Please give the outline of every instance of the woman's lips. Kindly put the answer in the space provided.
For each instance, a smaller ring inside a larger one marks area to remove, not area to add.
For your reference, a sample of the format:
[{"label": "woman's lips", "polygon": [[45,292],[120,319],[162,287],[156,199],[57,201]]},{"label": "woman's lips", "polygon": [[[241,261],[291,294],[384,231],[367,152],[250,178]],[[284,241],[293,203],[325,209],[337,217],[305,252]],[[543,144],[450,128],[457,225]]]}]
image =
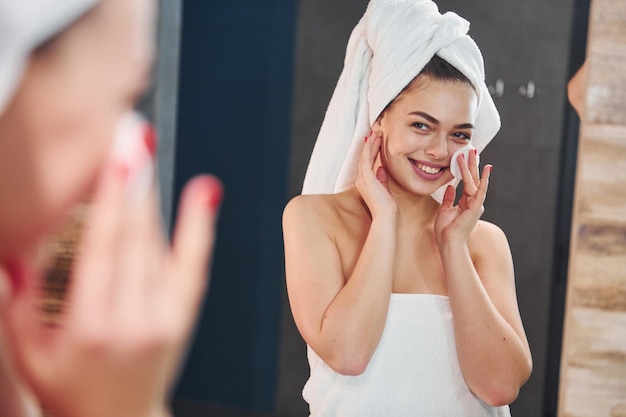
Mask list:
[{"label": "woman's lips", "polygon": [[409,159],[414,170],[419,177],[429,181],[433,181],[438,179],[443,176],[448,167],[423,162]]}]

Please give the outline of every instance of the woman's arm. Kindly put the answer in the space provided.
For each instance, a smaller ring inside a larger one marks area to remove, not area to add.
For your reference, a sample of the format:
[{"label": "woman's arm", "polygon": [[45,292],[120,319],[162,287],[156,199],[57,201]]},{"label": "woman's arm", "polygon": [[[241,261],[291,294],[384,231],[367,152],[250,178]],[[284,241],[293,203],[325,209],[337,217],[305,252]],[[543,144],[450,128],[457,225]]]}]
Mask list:
[{"label": "woman's arm", "polygon": [[463,374],[471,390],[479,397],[489,404],[497,406],[511,403],[517,396],[520,388],[530,376],[532,361],[528,344],[518,310],[515,288],[513,265],[508,244],[504,233],[497,227],[485,222],[479,222],[471,239],[479,246],[481,255],[474,265],[467,246],[451,242],[440,247],[452,310],[458,356]]},{"label": "woman's arm", "polygon": [[332,208],[320,203],[320,196],[298,196],[286,206],[283,218],[287,286],[292,312],[298,329],[305,340],[324,361],[337,372],[348,375],[357,375],[364,372],[379,342],[386,320],[392,286],[396,231],[395,205],[385,188],[385,172],[379,170],[377,178],[372,169],[375,156],[380,146],[380,140],[365,144],[361,171],[357,185],[372,214],[372,223],[353,271],[349,277],[344,277],[341,257],[332,235],[331,216],[336,216]]},{"label": "woman's arm", "polygon": [[454,206],[454,193],[451,187],[447,190],[435,223],[435,227],[452,311],[458,356],[463,375],[471,390],[484,401],[495,406],[511,403],[517,396],[519,389],[528,378],[533,367],[530,352],[519,314],[515,291],[514,274],[510,251],[506,238],[500,229],[488,223],[478,221],[484,210],[483,204],[486,196],[491,166],[485,167],[482,180],[479,176],[475,154],[470,154],[469,165],[459,156],[459,162],[463,174],[464,192],[458,205]]}]

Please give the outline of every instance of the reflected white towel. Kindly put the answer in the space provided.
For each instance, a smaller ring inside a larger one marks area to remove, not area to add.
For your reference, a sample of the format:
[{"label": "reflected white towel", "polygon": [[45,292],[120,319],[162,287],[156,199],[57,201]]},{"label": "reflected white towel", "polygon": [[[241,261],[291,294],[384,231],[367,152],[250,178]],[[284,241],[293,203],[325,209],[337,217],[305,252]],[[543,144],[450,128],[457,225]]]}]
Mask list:
[{"label": "reflected white towel", "polygon": [[510,417],[509,407],[491,407],[472,394],[463,377],[457,356],[452,318],[448,297],[424,294],[392,294],[385,328],[377,349],[364,373],[358,376],[346,376],[338,374],[319,358],[309,346],[308,352],[311,374],[303,390],[303,396],[310,406],[311,417]]},{"label": "reflected white towel", "polygon": [[[330,102],[309,163],[302,190],[302,194],[319,194],[340,192],[352,186],[356,177],[356,167],[364,137],[371,131],[371,127],[382,111],[420,72],[435,54],[447,61],[464,74],[471,82],[478,93],[479,105],[472,144],[480,153],[500,128],[500,118],[484,81],[484,65],[481,53],[474,41],[467,34],[469,23],[451,11],[441,15],[436,5],[431,0],[371,0],[364,15],[354,29],[349,40],[343,69]],[[435,198],[441,200],[443,190]]]}]

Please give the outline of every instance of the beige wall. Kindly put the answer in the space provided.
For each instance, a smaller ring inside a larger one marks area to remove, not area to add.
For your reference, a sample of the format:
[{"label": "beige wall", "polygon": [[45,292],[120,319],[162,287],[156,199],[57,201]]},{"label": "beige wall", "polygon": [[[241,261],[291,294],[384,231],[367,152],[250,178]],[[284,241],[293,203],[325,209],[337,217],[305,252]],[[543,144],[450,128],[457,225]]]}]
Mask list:
[{"label": "beige wall", "polygon": [[582,120],[577,174],[566,314],[561,373],[559,417],[626,416],[626,0],[594,0],[592,4],[589,30],[586,110]]}]

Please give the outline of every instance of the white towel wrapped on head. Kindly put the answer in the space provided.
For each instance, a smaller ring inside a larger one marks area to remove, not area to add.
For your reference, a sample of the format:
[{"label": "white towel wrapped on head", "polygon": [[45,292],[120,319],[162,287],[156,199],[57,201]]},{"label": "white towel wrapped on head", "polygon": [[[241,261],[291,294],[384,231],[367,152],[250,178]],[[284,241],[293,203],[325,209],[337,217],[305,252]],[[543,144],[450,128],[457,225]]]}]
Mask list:
[{"label": "white towel wrapped on head", "polygon": [[[320,194],[340,192],[352,186],[356,177],[357,163],[364,137],[368,135],[373,124],[384,109],[421,71],[435,54],[457,69],[469,79],[478,94],[478,108],[472,144],[480,153],[500,128],[500,118],[485,83],[484,65],[481,53],[474,41],[467,35],[469,23],[451,11],[441,15],[435,3],[429,0],[371,0],[364,15],[354,29],[348,42],[344,67],[330,102],[309,163],[302,190],[302,194]],[[440,200],[443,194],[442,189],[432,196]]]},{"label": "white towel wrapped on head", "polygon": [[29,57],[33,50],[43,42],[60,31],[100,1],[101,0],[63,0],[59,1],[45,0],[0,0],[0,114],[3,112],[20,82]]}]

